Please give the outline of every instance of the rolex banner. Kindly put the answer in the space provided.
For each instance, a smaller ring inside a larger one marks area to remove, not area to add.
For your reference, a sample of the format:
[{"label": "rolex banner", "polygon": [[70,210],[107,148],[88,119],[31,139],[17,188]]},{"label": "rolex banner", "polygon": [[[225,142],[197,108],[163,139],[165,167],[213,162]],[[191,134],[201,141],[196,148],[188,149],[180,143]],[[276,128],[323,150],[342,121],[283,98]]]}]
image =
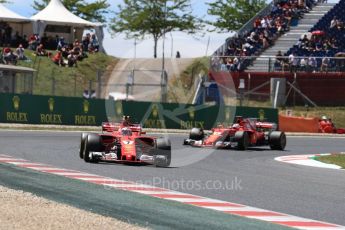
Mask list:
[{"label": "rolex banner", "polygon": [[124,101],[116,101],[108,100],[75,98],[8,94],[0,94],[0,122],[5,123],[44,124],[66,125],[87,126],[99,126],[102,122],[107,121],[120,122],[124,114],[130,116],[132,121],[140,123],[146,128],[188,129],[195,127],[209,129],[218,124],[231,124],[236,116],[256,118],[273,122],[278,122],[278,113],[276,109],[264,108],[237,107],[213,105],[202,105],[196,106],[185,104]]},{"label": "rolex banner", "polygon": [[39,124],[71,125],[90,126],[100,125],[107,117],[105,116],[104,101],[102,100],[87,100],[79,98],[55,97],[26,95],[0,94],[0,122],[7,123]]}]

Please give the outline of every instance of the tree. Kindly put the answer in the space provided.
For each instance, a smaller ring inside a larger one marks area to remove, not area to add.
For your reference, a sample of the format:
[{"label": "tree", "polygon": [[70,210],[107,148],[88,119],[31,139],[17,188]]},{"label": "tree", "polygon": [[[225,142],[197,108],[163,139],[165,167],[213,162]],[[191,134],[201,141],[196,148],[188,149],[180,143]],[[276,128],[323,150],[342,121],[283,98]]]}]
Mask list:
[{"label": "tree", "polygon": [[264,7],[267,5],[265,0],[217,0],[211,3],[206,3],[209,5],[208,14],[216,17],[216,20],[208,23],[213,26],[219,31],[235,31],[239,29]]},{"label": "tree", "polygon": [[[108,9],[110,5],[108,4],[106,0],[98,0],[92,3],[88,3],[84,0],[62,0],[62,2],[66,8],[74,14],[86,20],[96,22],[104,22],[106,21],[105,14],[109,13]],[[43,9],[49,4],[50,0],[34,0],[32,7],[37,11],[41,11]]]},{"label": "tree", "polygon": [[0,0],[0,3],[12,3],[10,1],[6,0]]},{"label": "tree", "polygon": [[149,0],[151,1],[143,0],[124,0],[123,4],[118,6],[119,11],[115,13],[115,18],[113,18],[110,25],[110,29],[114,34],[119,33],[125,33],[127,39],[137,38],[139,39],[143,39],[148,36],[152,36],[154,41],[154,58],[157,58],[157,48],[158,40],[171,31],[182,31],[190,34],[194,34],[201,30],[202,26],[202,20],[192,15],[192,10],[190,4],[190,0]]}]

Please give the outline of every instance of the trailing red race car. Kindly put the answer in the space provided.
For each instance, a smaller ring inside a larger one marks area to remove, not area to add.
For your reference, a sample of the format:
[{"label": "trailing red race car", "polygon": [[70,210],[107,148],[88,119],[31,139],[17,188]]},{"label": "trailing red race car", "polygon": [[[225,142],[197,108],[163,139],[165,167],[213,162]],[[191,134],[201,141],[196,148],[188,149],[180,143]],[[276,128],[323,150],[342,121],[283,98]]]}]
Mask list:
[{"label": "trailing red race car", "polygon": [[258,146],[269,145],[272,150],[284,150],[286,146],[286,137],[285,133],[277,130],[277,125],[273,123],[265,122],[258,122],[257,119],[250,119],[248,118],[244,119],[241,117],[236,117],[236,122],[232,125],[228,127],[219,126],[215,128],[213,128],[210,134],[206,135],[202,129],[198,128],[193,128],[190,133],[189,139],[184,140],[184,145],[190,145],[196,147],[211,147],[224,149],[237,147],[237,149],[244,150],[251,146]]},{"label": "trailing red race car", "polygon": [[149,136],[145,136],[146,133],[142,131],[142,128],[140,124],[130,124],[126,121],[119,123],[102,123],[102,133],[98,134],[92,133],[82,133],[81,136],[80,149],[79,156],[86,162],[93,163],[97,163],[101,161],[110,162],[128,163],[151,164],[160,167],[169,167],[171,160],[171,144],[169,139],[163,138],[158,138]]}]

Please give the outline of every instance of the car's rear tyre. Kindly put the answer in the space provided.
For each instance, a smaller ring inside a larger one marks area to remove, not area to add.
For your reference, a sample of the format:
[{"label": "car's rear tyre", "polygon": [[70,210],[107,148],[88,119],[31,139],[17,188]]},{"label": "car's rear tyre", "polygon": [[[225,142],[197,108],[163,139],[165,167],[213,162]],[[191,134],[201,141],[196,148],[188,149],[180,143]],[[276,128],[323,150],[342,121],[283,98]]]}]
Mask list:
[{"label": "car's rear tyre", "polygon": [[85,143],[88,133],[83,132],[81,135],[80,146],[79,151],[79,155],[82,160],[84,156],[85,144]]},{"label": "car's rear tyre", "polygon": [[156,144],[153,158],[154,160],[153,164],[157,167],[167,167],[170,165],[171,161],[171,143],[169,139],[165,138],[159,138],[157,139],[156,140]]},{"label": "car's rear tyre", "polygon": [[198,141],[201,140],[203,140],[205,135],[203,130],[200,128],[192,128],[192,129],[189,136],[190,139]]},{"label": "car's rear tyre", "polygon": [[94,159],[91,157],[90,156],[90,152],[102,152],[103,150],[103,148],[101,136],[100,136],[97,134],[88,134],[85,140],[85,150],[83,156],[84,161],[90,163],[98,163],[99,161],[98,159]]},{"label": "car's rear tyre", "polygon": [[236,143],[237,141],[237,149],[242,150],[246,150],[248,148],[249,144],[249,136],[247,132],[243,131],[237,131],[235,134],[235,138],[234,136]]},{"label": "car's rear tyre", "polygon": [[271,149],[274,150],[284,150],[286,146],[286,136],[284,132],[276,131],[269,133],[269,144]]}]

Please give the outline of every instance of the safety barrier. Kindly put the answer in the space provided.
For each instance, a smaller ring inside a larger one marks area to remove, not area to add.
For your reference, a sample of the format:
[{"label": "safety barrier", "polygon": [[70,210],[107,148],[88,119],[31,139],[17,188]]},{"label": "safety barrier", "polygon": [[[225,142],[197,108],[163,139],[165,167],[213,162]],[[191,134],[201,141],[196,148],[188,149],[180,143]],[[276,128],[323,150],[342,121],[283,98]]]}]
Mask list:
[{"label": "safety barrier", "polygon": [[318,133],[319,129],[319,119],[317,118],[307,118],[301,117],[285,116],[280,114],[279,117],[279,126],[280,130],[287,132],[297,132],[314,133]]},{"label": "safety barrier", "polygon": [[127,101],[118,101],[93,99],[87,100],[82,98],[56,97],[13,94],[0,94],[0,122],[5,123],[44,124],[70,125],[85,126],[97,126],[106,121],[120,121],[123,115],[130,115],[133,121],[141,122],[145,128],[189,129],[195,127],[201,127],[205,129],[209,129],[218,123],[232,123],[234,116],[253,117],[278,123],[278,113],[276,109],[264,108],[238,107],[209,105],[195,106],[188,104],[166,103],[158,103]]}]

